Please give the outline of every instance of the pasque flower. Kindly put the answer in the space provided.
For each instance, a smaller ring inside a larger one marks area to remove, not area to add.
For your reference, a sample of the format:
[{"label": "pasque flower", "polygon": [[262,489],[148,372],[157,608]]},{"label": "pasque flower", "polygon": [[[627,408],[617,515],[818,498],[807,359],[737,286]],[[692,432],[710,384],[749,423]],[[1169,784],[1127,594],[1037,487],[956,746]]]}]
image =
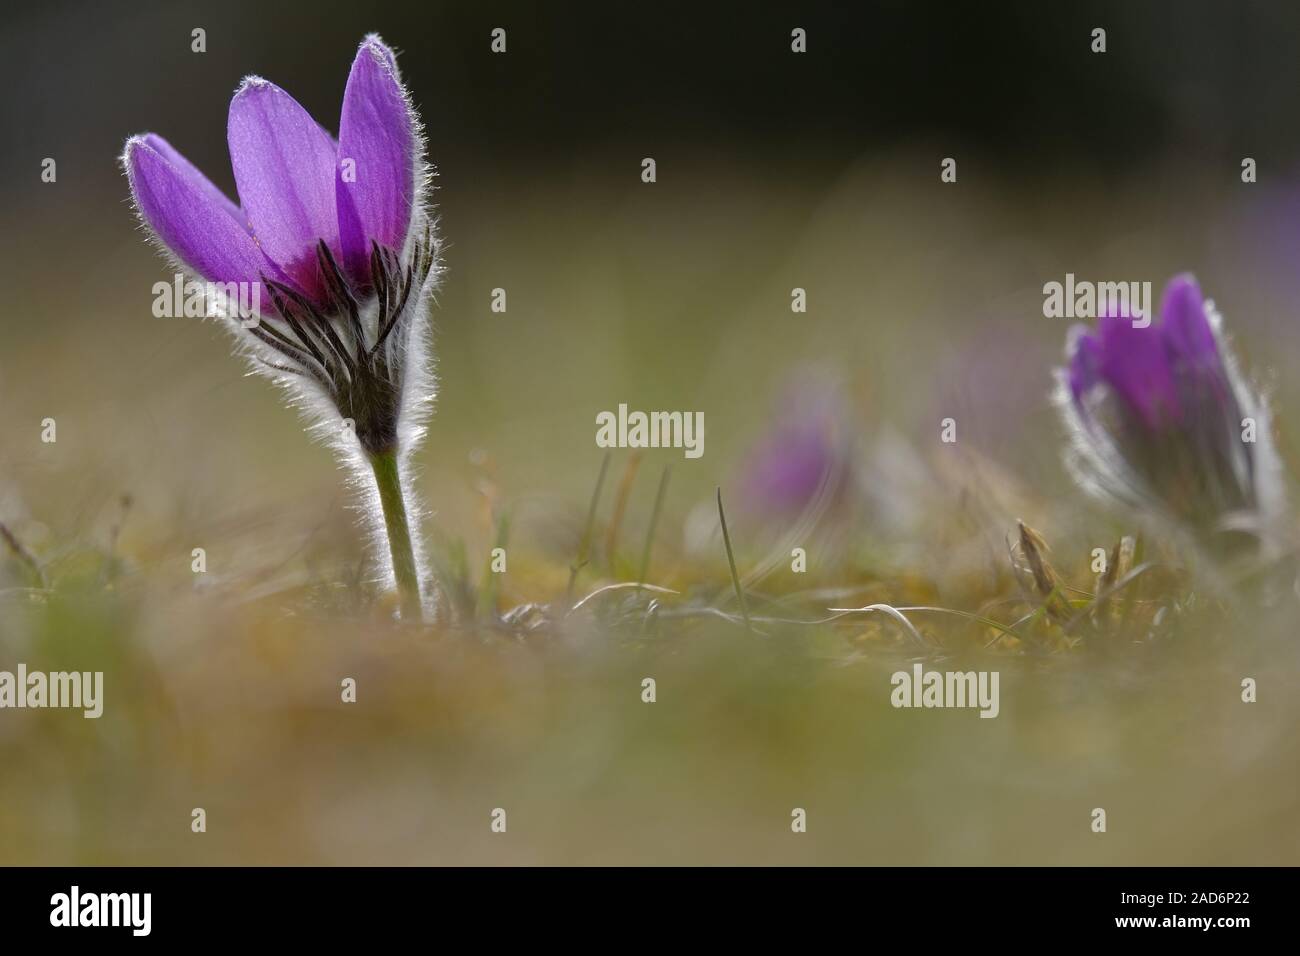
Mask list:
[{"label": "pasque flower", "polygon": [[781,389],[762,430],[741,461],[736,478],[736,516],[751,542],[764,545],[765,556],[750,568],[742,583],[750,588],[781,567],[788,567],[793,547],[813,548],[823,561],[852,544],[857,497],[856,430],[846,395],[826,369],[813,368],[799,372]]},{"label": "pasque flower", "polygon": [[1073,437],[1066,462],[1085,489],[1178,523],[1204,539],[1230,531],[1266,538],[1284,504],[1280,468],[1273,446],[1267,405],[1242,377],[1220,329],[1221,319],[1192,276],[1184,274],[1172,279],[1164,292],[1158,322],[1136,324],[1122,307],[1100,317],[1096,330],[1072,328],[1067,345],[1068,367],[1058,372],[1058,405]]},{"label": "pasque flower", "polygon": [[320,434],[329,438],[347,462],[361,467],[360,484],[370,508],[385,576],[401,593],[404,616],[419,616],[422,578],[419,539],[411,534],[407,488],[409,456],[421,436],[434,393],[428,339],[428,301],[437,277],[438,243],[426,204],[428,172],[420,123],[399,75],[394,52],[373,34],[360,43],[344,92],[337,142],[283,89],[259,77],[246,78],[229,104],[228,145],[240,202],[237,206],[163,138],[151,132],[128,139],[122,161],[139,218],[161,247],[183,270],[208,283],[245,283],[262,307],[254,320],[225,322],[254,367],[286,388]]},{"label": "pasque flower", "polygon": [[786,387],[764,433],[748,451],[740,484],[740,509],[767,520],[786,523],[810,512],[814,521],[847,496],[852,458],[850,431],[839,392],[833,386],[800,379]]}]

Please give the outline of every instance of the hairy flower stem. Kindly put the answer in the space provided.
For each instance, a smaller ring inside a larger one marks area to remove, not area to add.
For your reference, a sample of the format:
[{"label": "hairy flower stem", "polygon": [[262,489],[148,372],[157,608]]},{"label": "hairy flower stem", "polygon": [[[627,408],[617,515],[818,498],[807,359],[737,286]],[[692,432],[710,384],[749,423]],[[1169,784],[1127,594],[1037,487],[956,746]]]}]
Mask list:
[{"label": "hairy flower stem", "polygon": [[409,522],[403,496],[396,453],[389,451],[369,455],[380,498],[400,603],[401,615],[404,620],[419,622],[422,614],[419,580],[412,544]]}]

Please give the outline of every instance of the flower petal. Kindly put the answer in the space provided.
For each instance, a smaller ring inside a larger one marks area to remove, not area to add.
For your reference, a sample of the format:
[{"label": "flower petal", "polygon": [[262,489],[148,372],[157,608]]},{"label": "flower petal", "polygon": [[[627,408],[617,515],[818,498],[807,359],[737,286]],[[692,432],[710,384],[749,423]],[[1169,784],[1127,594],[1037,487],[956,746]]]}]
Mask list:
[{"label": "flower petal", "polygon": [[253,76],[245,80],[230,104],[228,128],[229,150],[242,205],[264,254],[273,261],[310,297],[323,298],[324,288],[317,264],[316,246],[322,238],[338,253],[338,226],[334,193],[335,149],[329,137],[299,103],[277,85]]},{"label": "flower petal", "polygon": [[392,51],[375,34],[364,39],[355,58],[347,84],[341,112],[336,190],[339,226],[345,269],[365,285],[369,282],[369,249],[371,240],[400,252],[405,245],[415,199],[418,140],[416,121],[402,86]]},{"label": "flower petal", "polygon": [[1170,368],[1160,327],[1154,324],[1143,327],[1136,327],[1123,309],[1120,314],[1104,316],[1098,322],[1098,336],[1100,347],[1099,371],[1102,377],[1147,427],[1156,429],[1170,422],[1181,421],[1182,414],[1176,384]]},{"label": "flower petal", "polygon": [[747,463],[746,480],[742,486],[746,502],[758,513],[798,511],[812,501],[827,474],[835,465],[835,455],[831,435],[817,424],[787,423],[774,430],[753,450]]},{"label": "flower petal", "polygon": [[[1195,279],[1188,273],[1172,279],[1163,296],[1161,309],[1162,331],[1169,365],[1180,390],[1180,403],[1190,411],[1207,433],[1222,432],[1235,433],[1242,418],[1239,400],[1221,356],[1220,346]],[[1228,460],[1236,460],[1241,456],[1229,455]]]},{"label": "flower petal", "polygon": [[1169,282],[1162,299],[1161,316],[1164,337],[1173,357],[1195,367],[1216,367],[1220,364],[1217,343],[1207,317],[1203,298],[1196,280],[1189,274],[1181,274]]},{"label": "flower petal", "polygon": [[218,206],[224,209],[251,235],[251,228],[238,205],[231,200],[196,167],[167,141],[157,134],[147,133],[138,138],[147,146],[157,153],[180,174],[200,189]]},{"label": "flower petal", "polygon": [[203,175],[160,137],[148,134],[128,139],[122,160],[140,216],[173,255],[202,278],[215,282],[240,282],[257,283],[259,275],[268,270],[268,265],[251,234],[239,218],[239,210]]}]

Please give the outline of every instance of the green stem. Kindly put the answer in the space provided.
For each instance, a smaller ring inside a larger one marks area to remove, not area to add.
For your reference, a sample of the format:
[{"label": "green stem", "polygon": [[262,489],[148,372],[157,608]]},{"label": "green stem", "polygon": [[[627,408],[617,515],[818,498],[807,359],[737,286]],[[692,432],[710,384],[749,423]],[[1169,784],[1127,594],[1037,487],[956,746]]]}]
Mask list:
[{"label": "green stem", "polygon": [[383,513],[403,620],[420,621],[422,612],[419,581],[406,509],[403,497],[396,453],[391,451],[370,456]]}]

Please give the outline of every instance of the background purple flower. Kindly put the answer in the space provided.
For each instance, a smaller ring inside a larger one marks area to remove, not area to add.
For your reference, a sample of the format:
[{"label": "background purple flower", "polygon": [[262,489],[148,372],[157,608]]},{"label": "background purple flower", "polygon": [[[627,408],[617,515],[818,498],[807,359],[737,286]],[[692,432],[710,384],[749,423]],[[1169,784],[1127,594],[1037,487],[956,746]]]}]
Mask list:
[{"label": "background purple flower", "polygon": [[847,483],[851,444],[841,396],[833,387],[798,381],[784,389],[767,430],[759,437],[746,456],[740,481],[740,505],[743,510],[772,521],[785,522],[813,508],[820,513],[842,498]]},{"label": "background purple flower", "polygon": [[1218,331],[1218,317],[1190,274],[1173,278],[1164,292],[1158,320],[1143,328],[1122,309],[1100,317],[1096,331],[1073,328],[1067,345],[1068,367],[1060,373],[1060,408],[1074,438],[1067,461],[1083,487],[1147,511],[1157,511],[1201,531],[1219,531],[1229,527],[1263,533],[1281,505],[1280,469],[1272,445],[1267,407],[1243,381]]}]

